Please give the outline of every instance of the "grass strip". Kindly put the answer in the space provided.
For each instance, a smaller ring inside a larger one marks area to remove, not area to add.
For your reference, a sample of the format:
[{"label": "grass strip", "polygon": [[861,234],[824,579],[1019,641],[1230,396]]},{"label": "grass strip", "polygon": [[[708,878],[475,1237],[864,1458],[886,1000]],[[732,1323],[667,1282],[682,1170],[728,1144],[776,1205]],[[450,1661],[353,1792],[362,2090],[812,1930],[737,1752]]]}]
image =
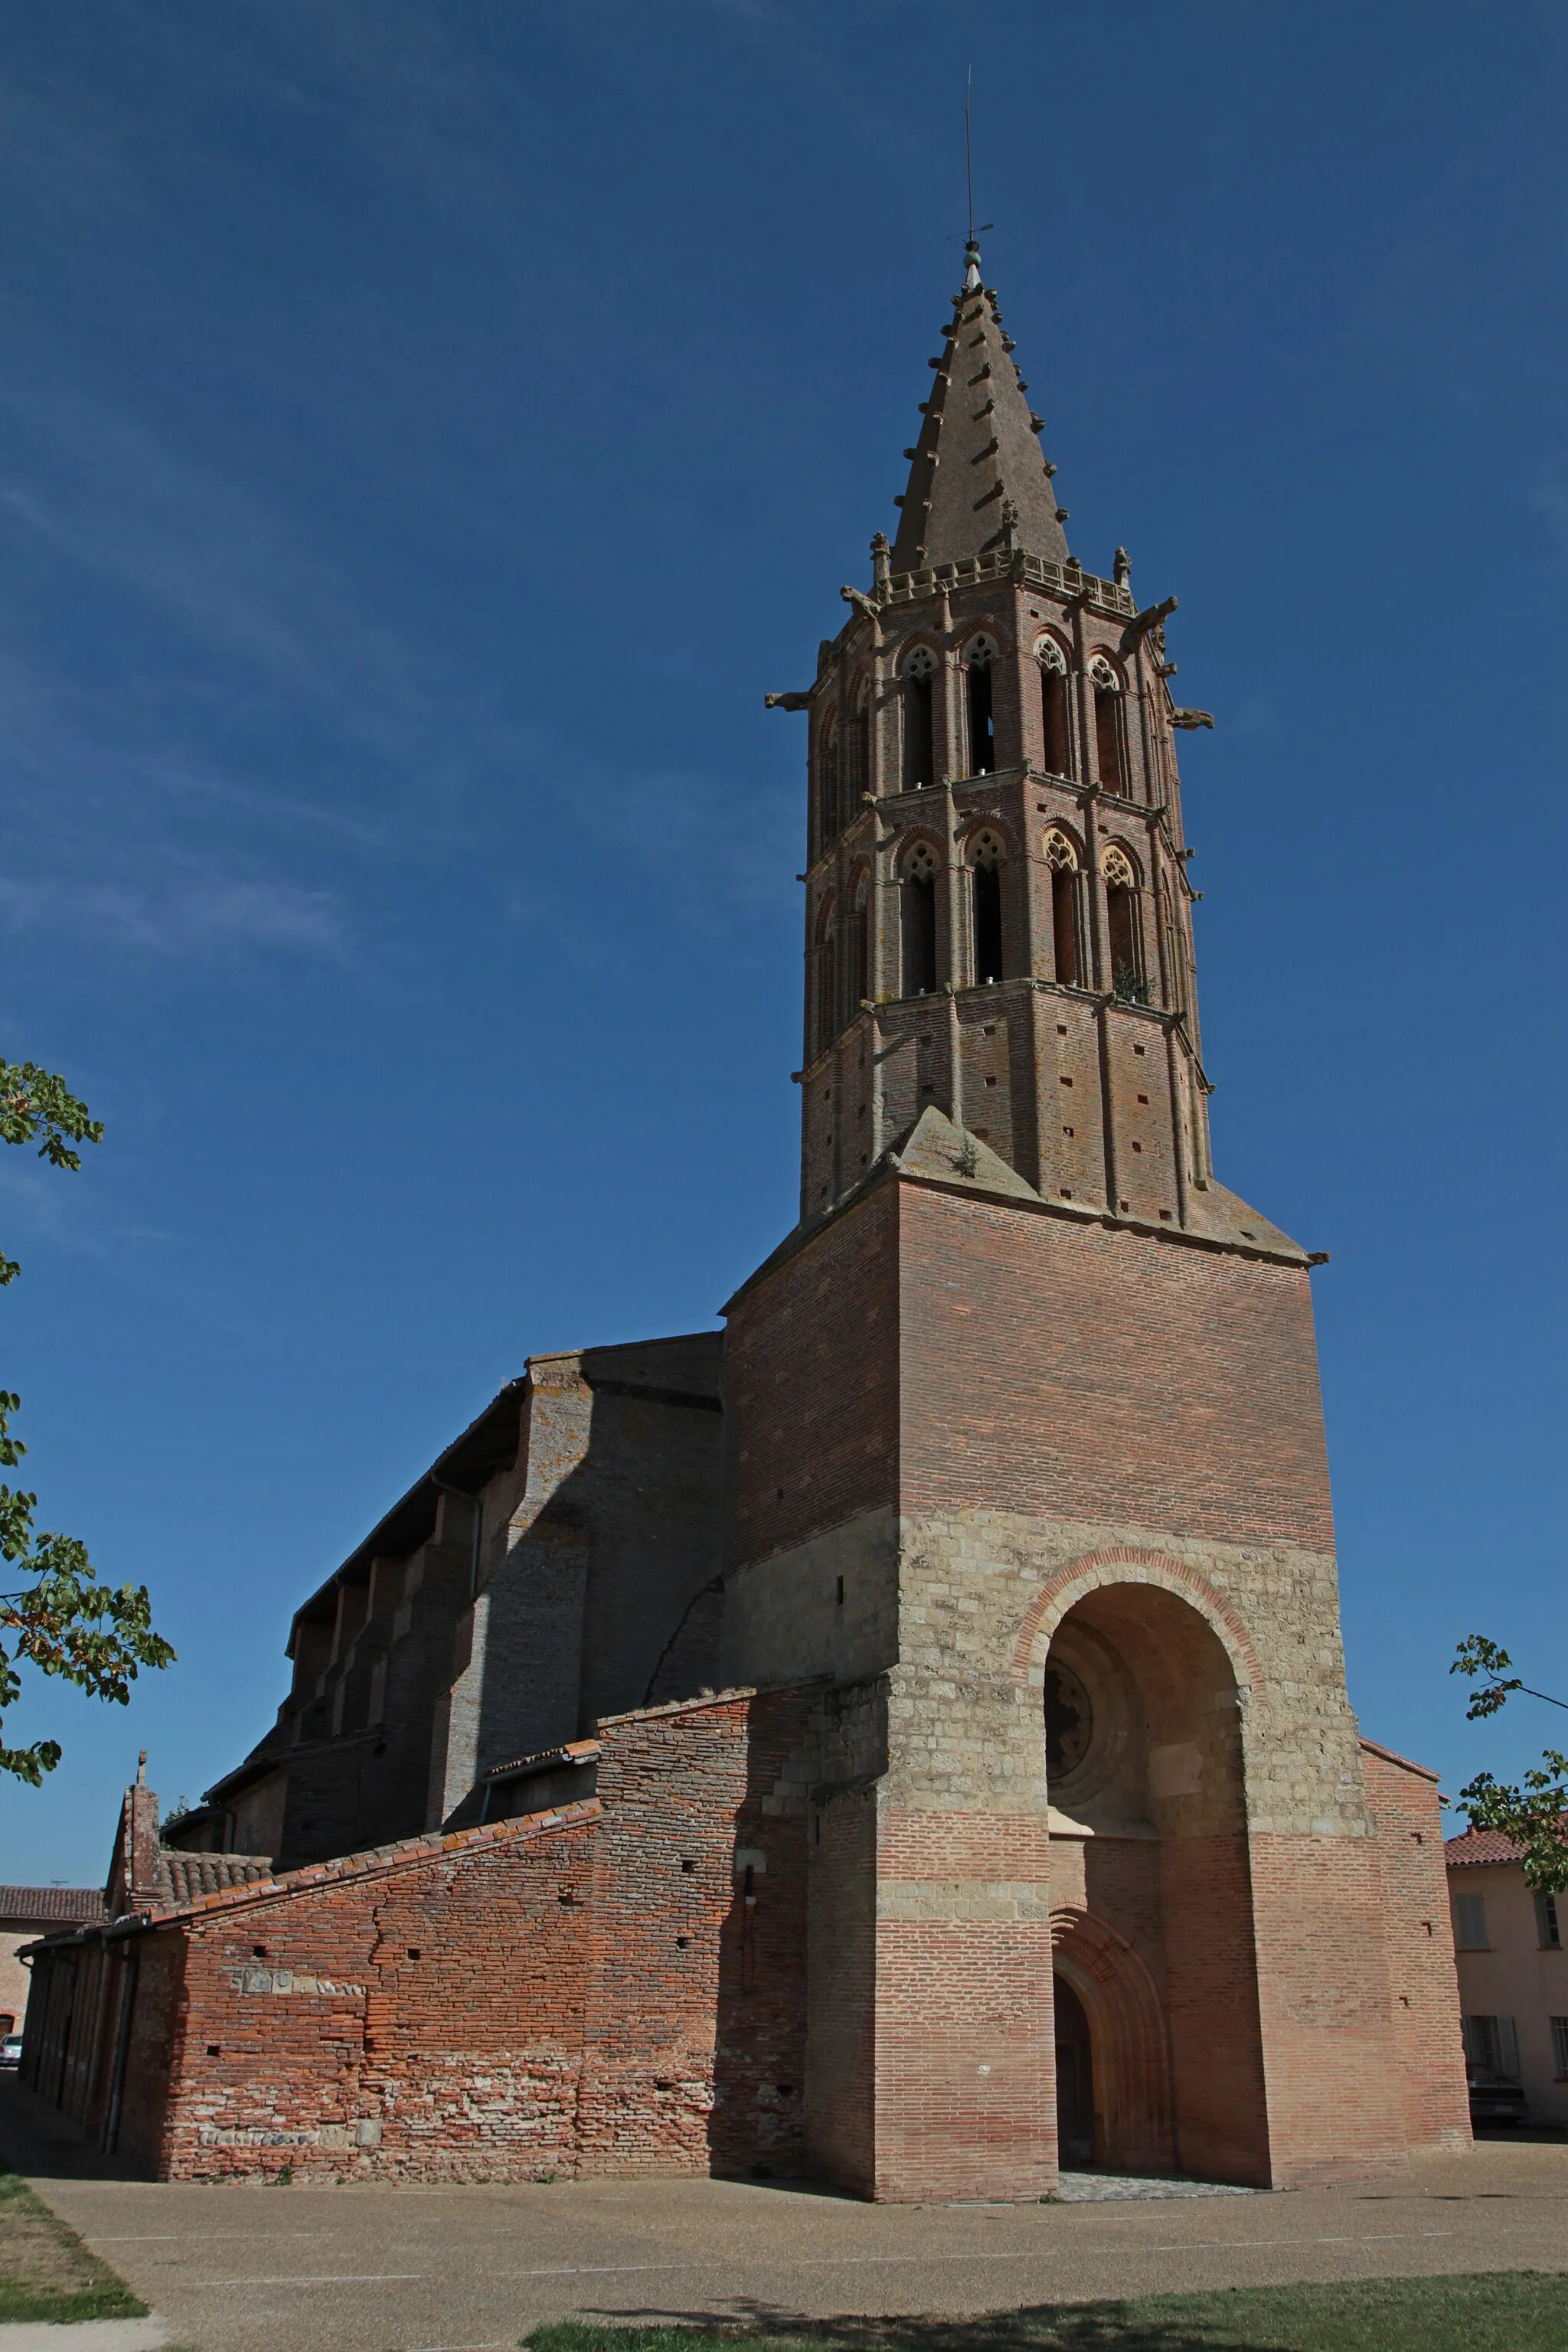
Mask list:
[{"label": "grass strip", "polygon": [[758,2328],[693,2324],[648,2327],[570,2323],[542,2326],[524,2339],[530,2352],[1471,2352],[1489,2343],[1501,2352],[1562,2352],[1568,2344],[1568,2274],[1510,2270],[1498,2273],[1247,2288],[1100,2303],[1038,2306],[966,2318],[850,2318]]},{"label": "grass strip", "polygon": [[57,2214],[9,2168],[0,2164],[0,2323],[30,2321],[65,2324],[81,2321],[145,2316],[147,2308]]}]

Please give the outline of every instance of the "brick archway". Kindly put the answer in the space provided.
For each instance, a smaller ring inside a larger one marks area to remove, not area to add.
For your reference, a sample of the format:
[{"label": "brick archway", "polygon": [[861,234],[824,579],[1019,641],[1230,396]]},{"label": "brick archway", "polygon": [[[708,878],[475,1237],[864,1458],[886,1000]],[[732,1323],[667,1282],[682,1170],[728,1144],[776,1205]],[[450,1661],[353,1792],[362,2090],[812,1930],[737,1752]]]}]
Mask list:
[{"label": "brick archway", "polygon": [[1078,1995],[1089,2016],[1094,2060],[1097,2136],[1100,2141],[1100,2161],[1109,2169],[1131,2173],[1167,2173],[1174,2169],[1175,2153],[1167,2039],[1163,2009],[1151,1976],[1131,1944],[1098,1915],[1087,1909],[1063,1906],[1050,1912],[1054,1967]]},{"label": "brick archway", "polygon": [[1227,1654],[1239,1692],[1251,1696],[1262,1680],[1262,1669],[1247,1631],[1230,1606],[1198,1571],[1169,1556],[1120,1545],[1100,1549],[1066,1564],[1049,1578],[1022,1615],[1015,1645],[1014,1670],[1016,1678],[1032,1689],[1043,1690],[1047,1654],[1057,1627],[1075,1604],[1094,1591],[1111,1584],[1145,1584],[1161,1589],[1189,1604],[1206,1621]]}]

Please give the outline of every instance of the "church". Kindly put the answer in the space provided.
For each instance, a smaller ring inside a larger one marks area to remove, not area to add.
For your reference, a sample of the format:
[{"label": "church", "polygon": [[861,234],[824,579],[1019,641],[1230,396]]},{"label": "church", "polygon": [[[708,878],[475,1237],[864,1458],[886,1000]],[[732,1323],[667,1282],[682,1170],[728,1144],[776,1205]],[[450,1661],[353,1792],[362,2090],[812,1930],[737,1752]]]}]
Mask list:
[{"label": "church", "polygon": [[927,373],[900,513],[806,684],[765,698],[805,723],[807,784],[800,1222],[702,1332],[532,1358],[296,1612],[278,1722],[194,1812],[163,1831],[143,1775],[125,1796],[102,1923],[34,1945],[23,2076],[98,2142],[170,2177],[502,2180],[706,2170],[814,2179],[874,2200],[1041,2199],[1067,2166],[1275,2187],[1375,2177],[1470,2136],[1435,1775],[1361,1737],[1345,1690],[1308,1252],[1217,1181],[1211,1156],[1176,741],[1210,717],[1175,704],[1164,633],[1175,599],[1140,605],[1121,549],[1104,577],[1083,569],[1004,315],[973,246]]}]

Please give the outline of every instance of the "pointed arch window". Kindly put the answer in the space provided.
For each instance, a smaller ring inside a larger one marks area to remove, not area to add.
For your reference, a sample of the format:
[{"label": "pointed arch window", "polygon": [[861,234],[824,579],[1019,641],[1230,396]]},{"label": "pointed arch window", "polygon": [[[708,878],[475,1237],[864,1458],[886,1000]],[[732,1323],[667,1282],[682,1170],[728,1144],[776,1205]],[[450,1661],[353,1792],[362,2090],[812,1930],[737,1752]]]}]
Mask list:
[{"label": "pointed arch window", "polygon": [[972,899],[972,933],[974,983],[984,985],[1003,979],[1002,866],[1004,855],[1002,841],[989,829],[976,836],[969,855]]},{"label": "pointed arch window", "polygon": [[815,1010],[816,1050],[822,1051],[838,1032],[837,905],[831,894],[823,903],[817,918],[815,962],[816,1001]]},{"label": "pointed arch window", "polygon": [[1099,780],[1103,789],[1120,795],[1125,792],[1121,681],[1109,661],[1100,656],[1090,664],[1089,675],[1093,696]]},{"label": "pointed arch window", "polygon": [[826,845],[835,837],[840,826],[839,794],[840,746],[837,710],[829,709],[824,719],[818,745],[818,798],[822,843]]},{"label": "pointed arch window", "polygon": [[934,782],[933,694],[936,662],[929,647],[917,645],[905,658],[900,675],[903,723],[903,790],[921,790]]},{"label": "pointed arch window", "polygon": [[982,634],[971,639],[963,650],[968,745],[968,774],[974,775],[993,773],[995,769],[994,686],[997,648],[994,640]]},{"label": "pointed arch window", "polygon": [[1109,941],[1114,994],[1124,1001],[1144,1003],[1149,999],[1144,976],[1137,875],[1126,852],[1115,845],[1107,849],[1101,865],[1106,891]]},{"label": "pointed arch window", "polygon": [[847,936],[847,1014],[851,1022],[858,1013],[861,1005],[869,996],[871,887],[868,872],[861,870],[854,888]]},{"label": "pointed arch window", "polygon": [[1068,676],[1067,659],[1059,644],[1051,635],[1042,635],[1036,645],[1036,657],[1040,672],[1044,765],[1048,773],[1063,776],[1069,774]]},{"label": "pointed arch window", "polygon": [[1046,835],[1046,860],[1050,873],[1053,940],[1056,981],[1072,987],[1079,983],[1080,961],[1079,950],[1079,860],[1076,847],[1065,833],[1054,829]]},{"label": "pointed arch window", "polygon": [[910,850],[905,861],[900,880],[900,918],[903,994],[907,997],[932,992],[937,985],[936,885],[939,869],[935,854],[928,843],[920,842]]}]

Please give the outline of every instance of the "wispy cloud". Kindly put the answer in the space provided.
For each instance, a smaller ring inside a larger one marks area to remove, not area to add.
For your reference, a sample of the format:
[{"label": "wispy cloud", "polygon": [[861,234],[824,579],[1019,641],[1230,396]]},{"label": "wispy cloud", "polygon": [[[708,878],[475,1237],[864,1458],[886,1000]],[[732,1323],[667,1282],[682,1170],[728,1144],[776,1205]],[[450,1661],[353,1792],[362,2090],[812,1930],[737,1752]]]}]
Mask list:
[{"label": "wispy cloud", "polygon": [[165,960],[232,958],[258,950],[283,950],[348,961],[352,936],[345,908],[335,894],[273,877],[236,874],[214,861],[165,850],[141,856],[115,876],[77,880],[45,875],[24,881],[0,876],[0,908],[13,933],[89,944],[100,952],[126,952]]}]

